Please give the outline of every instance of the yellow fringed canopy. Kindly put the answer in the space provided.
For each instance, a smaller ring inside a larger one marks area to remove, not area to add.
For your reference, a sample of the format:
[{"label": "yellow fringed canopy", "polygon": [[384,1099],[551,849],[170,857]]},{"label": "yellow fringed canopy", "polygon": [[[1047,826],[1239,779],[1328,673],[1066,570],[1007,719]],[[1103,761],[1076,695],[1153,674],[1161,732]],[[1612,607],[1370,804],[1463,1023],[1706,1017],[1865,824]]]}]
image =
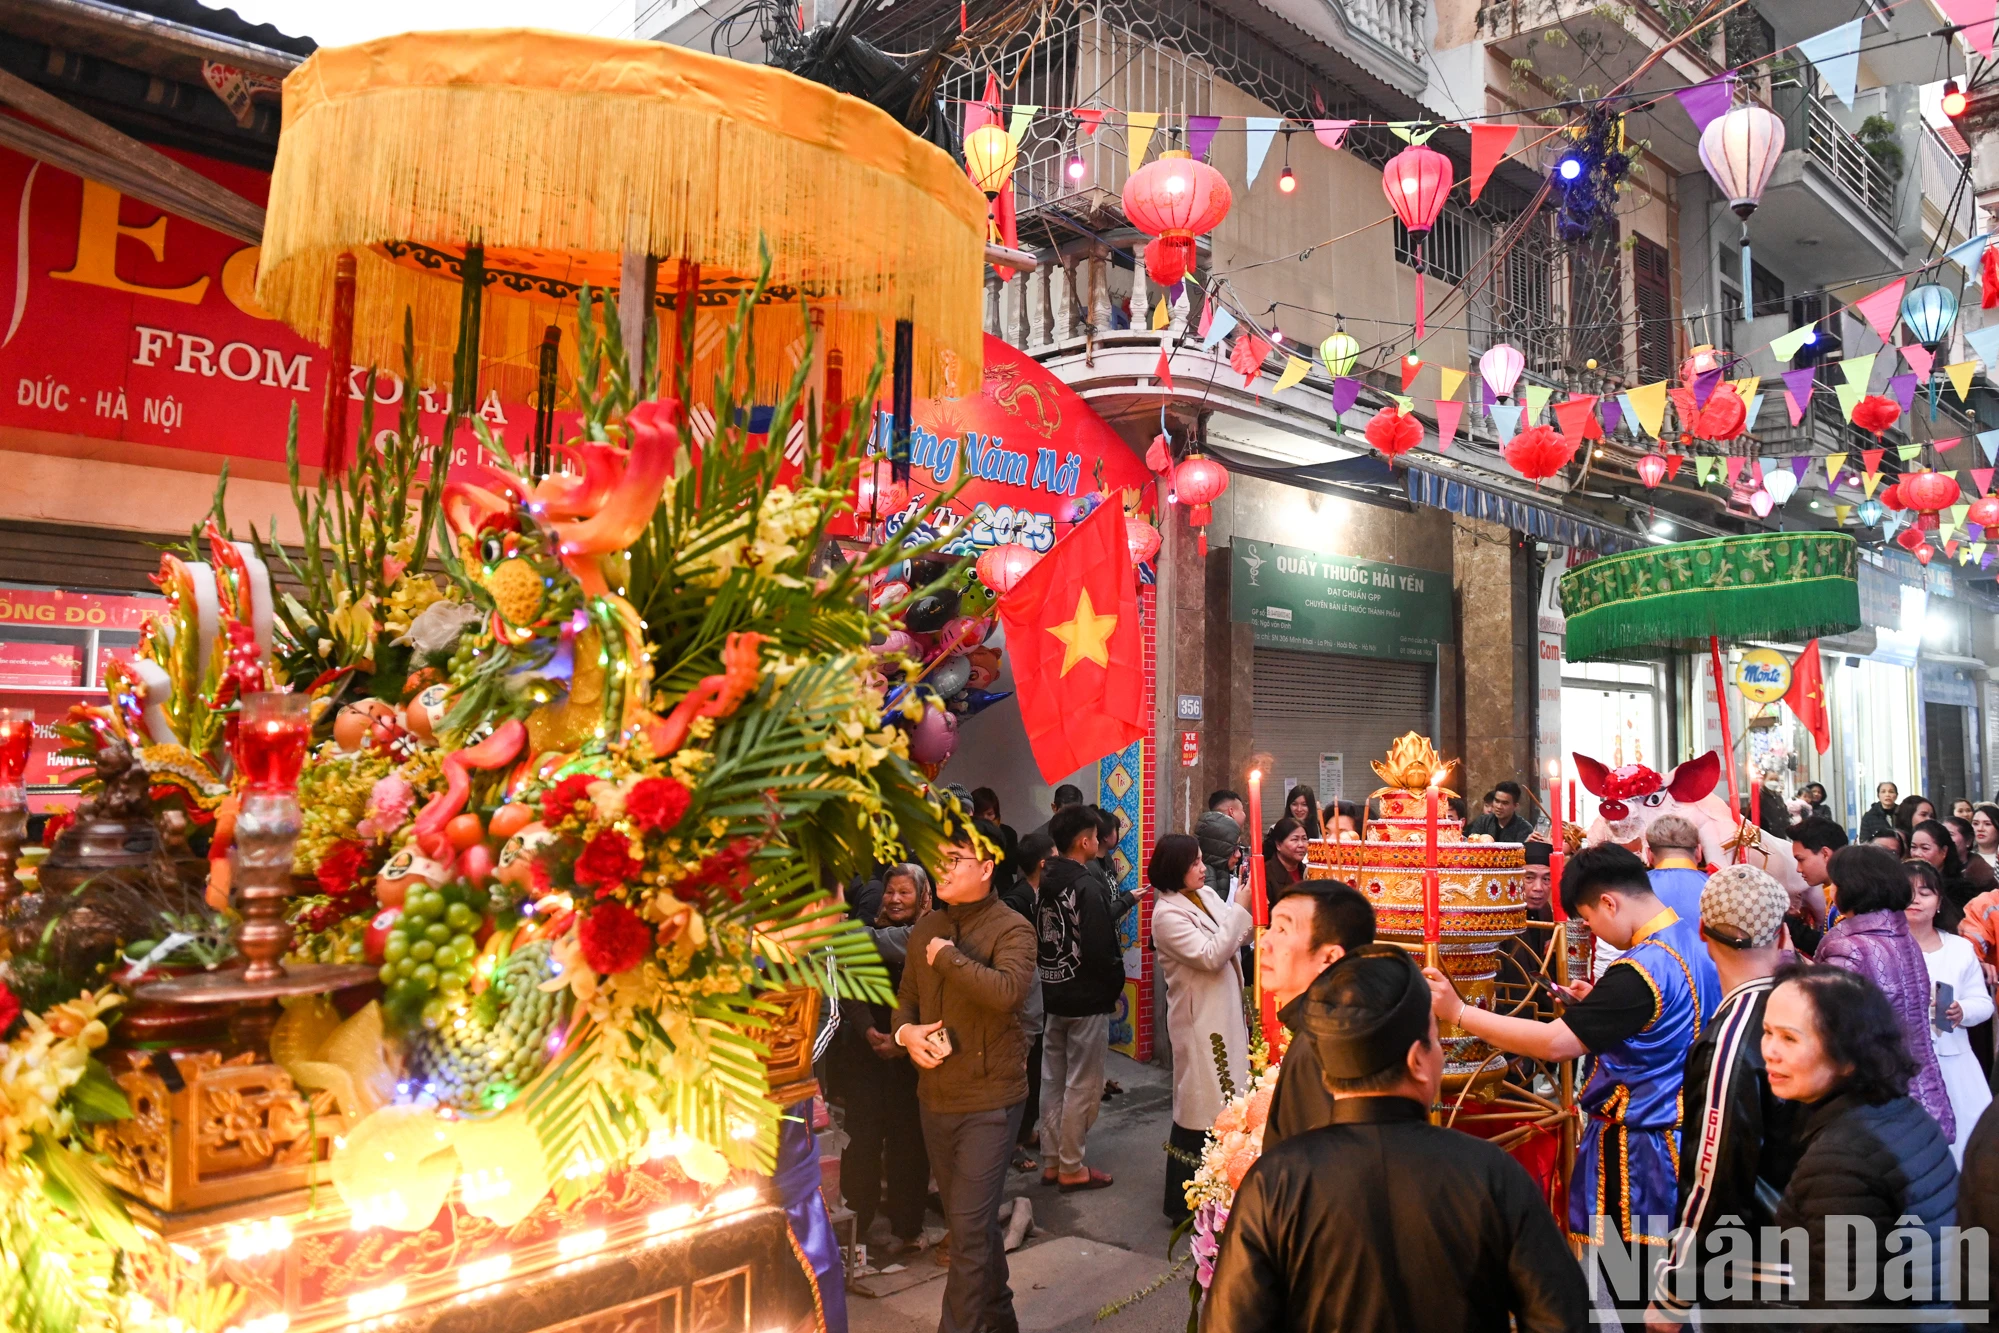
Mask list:
[{"label": "yellow fringed canopy", "polygon": [[259,302],[308,339],[331,342],[335,258],[345,250],[357,256],[354,363],[401,371],[405,308],[413,312],[419,374],[447,383],[458,334],[460,262],[469,242],[485,246],[481,384],[521,401],[533,387],[539,343],[548,324],[562,327],[564,363],[573,369],[578,288],[616,291],[621,251],[660,258],[661,306],[670,305],[678,260],[699,263],[702,280],[694,345],[696,385],[715,369],[736,296],[755,279],[761,242],[772,252],[771,290],[755,321],[758,377],[766,387],[792,373],[802,342],[801,293],[824,321],[824,345],[845,355],[847,393],[856,392],[901,318],[915,327],[914,390],[920,397],[960,392],[980,379],[986,202],[951,157],[864,102],[786,73],[667,45],[515,29],[411,34],[317,52],[285,80],[283,123],[256,286]]}]

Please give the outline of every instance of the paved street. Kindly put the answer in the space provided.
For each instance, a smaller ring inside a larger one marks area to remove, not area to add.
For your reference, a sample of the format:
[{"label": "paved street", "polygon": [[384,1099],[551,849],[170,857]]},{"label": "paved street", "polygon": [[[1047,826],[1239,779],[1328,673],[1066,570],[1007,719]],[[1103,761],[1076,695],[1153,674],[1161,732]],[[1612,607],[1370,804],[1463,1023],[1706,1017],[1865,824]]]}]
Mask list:
[{"label": "paved street", "polygon": [[[1021,1328],[1036,1333],[1102,1328],[1107,1333],[1182,1333],[1188,1312],[1186,1288],[1191,1262],[1152,1292],[1099,1323],[1098,1311],[1153,1284],[1172,1267],[1164,1257],[1170,1229],[1161,1211],[1165,1141],[1170,1121],[1170,1080],[1165,1070],[1111,1055],[1105,1072],[1127,1090],[1107,1102],[1089,1140],[1089,1163],[1112,1175],[1117,1183],[1108,1189],[1064,1195],[1026,1173],[1016,1173],[1008,1194],[1028,1196],[1034,1206],[1035,1230],[1024,1246],[1009,1257]],[[880,1298],[849,1292],[850,1326],[854,1333],[929,1333],[937,1327],[944,1277],[926,1251],[912,1267],[926,1274],[917,1284]]]}]

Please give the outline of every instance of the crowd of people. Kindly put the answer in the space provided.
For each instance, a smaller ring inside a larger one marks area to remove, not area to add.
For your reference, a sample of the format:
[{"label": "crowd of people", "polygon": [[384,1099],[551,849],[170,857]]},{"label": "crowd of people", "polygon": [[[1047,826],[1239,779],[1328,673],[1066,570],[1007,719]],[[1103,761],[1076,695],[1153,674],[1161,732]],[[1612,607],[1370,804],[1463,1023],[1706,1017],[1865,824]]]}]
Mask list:
[{"label": "crowd of people", "polygon": [[[1305,876],[1311,839],[1357,835],[1362,811],[1296,788],[1260,841],[1236,792],[1215,791],[1192,833],[1160,836],[1144,870],[1174,1081],[1161,1204],[1169,1219],[1186,1219],[1185,1188],[1229,1089],[1245,1086],[1250,1033],[1244,1002],[1253,967],[1289,1033],[1259,1158],[1237,1190],[1201,1319],[1205,1328],[1579,1329],[1609,1319],[1656,1330],[1799,1309],[1799,1322],[1949,1322],[1987,1304],[1985,1227],[1999,1218],[1999,1121],[1991,1111],[1999,805],[1937,819],[1933,803],[1883,786],[1854,840],[1811,796],[1756,812],[1788,838],[1802,884],[1789,889],[1755,863],[1708,865],[1694,825],[1671,814],[1652,820],[1639,853],[1611,843],[1577,850],[1553,883],[1547,837],[1527,827],[1518,790],[1500,783],[1469,830],[1526,842],[1529,919],[1550,921],[1556,901],[1598,941],[1593,974],[1506,1014],[1466,1003],[1448,977],[1375,940],[1375,911],[1354,886]],[[1124,989],[1118,921],[1137,904],[1105,862],[1119,822],[1061,788],[1045,825],[1022,837],[1004,824],[991,791],[968,792],[938,866],[889,865],[849,892],[896,978],[896,1006],[847,1005],[831,1057],[830,1086],[845,1105],[843,1188],[863,1236],[883,1215],[900,1252],[918,1249],[930,1181],[947,1225],[943,1331],[1014,1329],[1002,1206],[1011,1169],[1066,1192],[1112,1184],[1087,1158],[1087,1139],[1105,1098],[1109,1023]],[[1514,1158],[1475,1137],[1431,1124],[1444,1068],[1440,1024],[1528,1061],[1582,1060],[1581,1135],[1564,1218]],[[1249,858],[1261,855],[1270,897],[1268,925],[1258,942],[1246,899]],[[1509,944],[1527,975],[1543,973],[1532,941]]]}]

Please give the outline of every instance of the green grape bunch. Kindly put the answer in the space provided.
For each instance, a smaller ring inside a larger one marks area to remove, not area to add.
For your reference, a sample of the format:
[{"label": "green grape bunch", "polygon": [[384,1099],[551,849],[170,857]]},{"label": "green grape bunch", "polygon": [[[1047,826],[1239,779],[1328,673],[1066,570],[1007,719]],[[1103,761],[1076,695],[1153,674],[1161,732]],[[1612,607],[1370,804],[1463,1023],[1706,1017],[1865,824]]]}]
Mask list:
[{"label": "green grape bunch", "polygon": [[451,1007],[443,1023],[415,1033],[406,1050],[409,1091],[415,1098],[467,1112],[496,1111],[511,1103],[552,1059],[561,1042],[571,1010],[571,990],[542,991],[541,984],[556,974],[551,943],[540,939],[506,955],[495,968],[490,984],[483,992]]},{"label": "green grape bunch", "polygon": [[461,881],[430,888],[411,888],[401,914],[384,943],[380,979],[387,989],[385,1007],[398,1024],[434,1030],[443,1022],[453,1003],[462,999],[469,991],[480,950],[480,936],[490,924],[488,913],[492,904],[485,892]]}]

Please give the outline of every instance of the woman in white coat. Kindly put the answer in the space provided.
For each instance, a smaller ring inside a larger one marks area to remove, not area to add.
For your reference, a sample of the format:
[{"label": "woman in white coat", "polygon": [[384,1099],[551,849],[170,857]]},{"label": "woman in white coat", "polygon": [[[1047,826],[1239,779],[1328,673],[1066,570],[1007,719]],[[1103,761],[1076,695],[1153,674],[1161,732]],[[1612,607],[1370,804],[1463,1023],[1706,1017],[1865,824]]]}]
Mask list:
[{"label": "woman in white coat", "polygon": [[1231,1083],[1240,1091],[1246,1083],[1248,1035],[1237,951],[1253,930],[1252,918],[1242,906],[1226,902],[1208,886],[1197,839],[1181,833],[1160,837],[1148,866],[1148,881],[1157,894],[1151,917],[1151,931],[1167,993],[1167,1022],[1173,1065],[1172,1125],[1165,1183],[1164,1212],[1177,1223],[1189,1213],[1183,1192],[1203,1148],[1205,1136],[1225,1103],[1213,1038],[1219,1035]]}]

